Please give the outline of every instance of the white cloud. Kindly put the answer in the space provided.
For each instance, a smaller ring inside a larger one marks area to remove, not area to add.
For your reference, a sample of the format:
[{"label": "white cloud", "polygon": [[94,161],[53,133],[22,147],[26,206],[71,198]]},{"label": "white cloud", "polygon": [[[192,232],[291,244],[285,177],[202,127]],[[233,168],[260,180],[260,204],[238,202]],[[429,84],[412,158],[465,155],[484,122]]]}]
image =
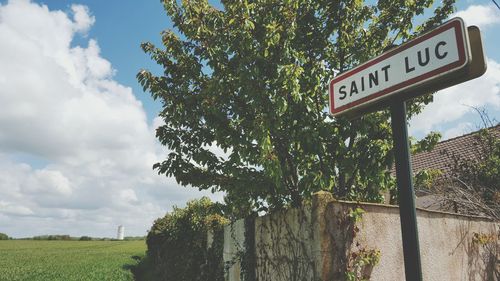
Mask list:
[{"label": "white cloud", "polygon": [[125,190],[121,190],[119,194],[119,202],[128,202],[126,203],[133,202],[138,202],[138,199],[134,190],[132,189],[123,189]]},{"label": "white cloud", "polygon": [[[423,112],[413,118],[410,123],[410,130],[411,134],[426,133],[432,130],[436,130],[438,126],[457,121],[469,112],[473,110],[471,107],[479,107],[492,106],[493,108],[500,109],[500,64],[488,58],[487,62],[488,68],[485,74],[479,78],[454,86],[438,92],[434,96],[434,102],[428,105],[424,108]],[[460,129],[455,127],[455,132]]]},{"label": "white cloud", "polygon": [[49,170],[43,169],[41,170],[37,170],[30,174],[28,178],[25,178],[22,187],[22,191],[26,193],[36,193],[66,196],[70,195],[72,191],[69,180],[59,171]]},{"label": "white cloud", "polygon": [[500,23],[500,14],[497,7],[492,4],[488,5],[473,5],[469,6],[466,10],[460,11],[451,16],[454,17],[459,17],[463,18],[467,25],[475,25],[483,29],[492,26],[492,25]]},{"label": "white cloud", "polygon": [[[496,119],[500,110],[500,65],[498,61],[490,58],[486,60],[488,67],[486,72],[482,77],[440,91],[434,95],[434,102],[424,108],[422,113],[415,117],[410,122],[410,133],[415,136],[423,136],[432,130],[443,131],[443,139],[446,139],[467,133],[478,129],[478,124],[471,124],[471,117],[478,115],[472,107],[481,108],[485,108],[489,116]],[[498,28],[500,25],[500,11],[492,4],[487,5],[470,5],[465,10],[459,11],[450,17],[462,17],[467,25],[477,25],[483,31],[492,28]],[[496,37],[483,37],[483,41],[496,41]]]},{"label": "white cloud", "polygon": [[87,32],[91,26],[95,23],[95,17],[91,16],[87,7],[82,5],[72,5],[71,8],[74,14],[75,31],[80,32]]},{"label": "white cloud", "polygon": [[[88,32],[95,20],[86,7],[79,5],[71,6],[73,17],[61,11],[50,11],[47,7],[24,0],[14,0],[0,6],[0,93],[0,197],[0,229],[12,236],[25,236],[62,233],[78,235],[113,236],[119,223],[125,225],[129,234],[144,235],[154,219],[161,215],[174,204],[182,204],[188,199],[202,196],[196,189],[179,187],[174,180],[157,175],[151,168],[154,163],[165,157],[165,151],[154,138],[154,127],[161,123],[156,120],[152,126],[148,126],[145,112],[140,101],[136,99],[130,88],[120,84],[113,79],[114,72],[111,63],[101,56],[97,40],[90,39],[87,46],[71,46],[75,34]],[[42,167],[35,167],[28,161],[15,160],[18,154],[31,156],[49,164]]]},{"label": "white cloud", "polygon": [[25,216],[32,215],[34,214],[32,210],[26,207],[22,206],[16,206],[8,202],[2,201],[0,201],[0,208],[4,214],[6,214],[16,216]]},{"label": "white cloud", "polygon": [[444,131],[443,135],[443,139],[448,139],[467,134],[477,130],[477,128],[470,122],[462,122],[464,123],[460,123],[456,126],[445,131]]}]

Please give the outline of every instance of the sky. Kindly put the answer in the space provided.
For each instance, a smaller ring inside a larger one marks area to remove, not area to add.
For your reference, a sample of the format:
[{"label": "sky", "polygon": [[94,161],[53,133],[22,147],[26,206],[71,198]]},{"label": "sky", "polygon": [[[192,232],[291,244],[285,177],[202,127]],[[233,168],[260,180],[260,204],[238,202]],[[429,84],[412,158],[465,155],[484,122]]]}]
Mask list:
[{"label": "sky", "polygon": [[[178,186],[174,179],[158,175],[152,169],[153,164],[165,158],[167,151],[155,139],[154,130],[162,122],[156,117],[162,105],[141,90],[134,75],[143,67],[157,73],[162,70],[140,50],[140,43],[147,41],[160,45],[160,32],[173,26],[159,1],[118,0],[44,1],[13,0],[0,2],[0,231],[14,237],[25,237],[48,234],[67,234],[75,236],[115,237],[118,225],[125,225],[125,236],[145,235],[155,219],[163,215],[175,205],[183,206],[187,200],[207,195],[220,200],[221,194],[214,195],[191,188]],[[488,57],[488,71],[483,77],[442,91],[435,95],[435,101],[410,121],[409,134],[419,139],[431,131],[441,131],[445,139],[475,130],[480,120],[470,106],[484,107],[492,118],[500,118],[500,11],[489,1],[463,1],[458,3],[456,15],[463,17],[468,25],[477,25],[482,29],[485,51]]]}]

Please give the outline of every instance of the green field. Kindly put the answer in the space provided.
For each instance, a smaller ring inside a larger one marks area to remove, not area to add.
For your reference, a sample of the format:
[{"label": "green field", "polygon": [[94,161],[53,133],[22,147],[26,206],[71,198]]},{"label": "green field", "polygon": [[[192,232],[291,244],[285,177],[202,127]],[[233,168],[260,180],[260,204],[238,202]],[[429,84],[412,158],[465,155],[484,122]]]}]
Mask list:
[{"label": "green field", "polygon": [[19,280],[42,281],[59,280],[63,281],[80,280],[133,280],[133,275],[130,268],[136,265],[138,257],[143,257],[146,249],[145,241],[44,241],[22,240],[0,241],[0,280],[11,281]]}]

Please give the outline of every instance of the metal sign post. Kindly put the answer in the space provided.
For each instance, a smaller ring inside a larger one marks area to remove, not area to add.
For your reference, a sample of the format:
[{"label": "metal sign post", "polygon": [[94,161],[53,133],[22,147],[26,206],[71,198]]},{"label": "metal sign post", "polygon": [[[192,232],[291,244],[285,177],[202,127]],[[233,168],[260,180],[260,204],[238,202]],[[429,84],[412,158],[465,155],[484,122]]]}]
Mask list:
[{"label": "metal sign post", "polygon": [[405,274],[407,281],[419,281],[423,279],[422,274],[415,203],[406,119],[406,100],[421,95],[434,92],[478,77],[484,74],[486,70],[486,65],[479,28],[473,26],[466,28],[463,21],[459,18],[454,18],[431,31],[418,37],[367,62],[339,75],[330,81],[330,113],[334,116],[342,116],[350,118],[355,118],[367,113],[390,106],[396,168],[396,178],[399,197],[400,218],[403,246]]},{"label": "metal sign post", "polygon": [[422,281],[422,275],[417,224],[416,211],[412,178],[412,173],[409,148],[406,119],[406,104],[404,100],[394,100],[391,106],[391,122],[393,134],[395,162],[396,164],[396,176],[398,192],[400,215],[400,220],[403,244],[405,273],[407,281]]}]

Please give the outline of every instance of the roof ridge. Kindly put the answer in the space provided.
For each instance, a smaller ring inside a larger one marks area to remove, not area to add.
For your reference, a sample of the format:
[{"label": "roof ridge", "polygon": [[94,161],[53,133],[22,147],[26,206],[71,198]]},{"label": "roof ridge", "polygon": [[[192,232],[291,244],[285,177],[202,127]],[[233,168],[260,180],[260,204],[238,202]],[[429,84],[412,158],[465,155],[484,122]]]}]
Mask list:
[{"label": "roof ridge", "polygon": [[498,126],[500,129],[500,123],[497,123],[496,125],[489,127],[485,128],[481,128],[475,131],[462,135],[451,138],[441,141],[436,144],[436,146],[443,143],[455,140],[461,138],[467,137],[471,135],[476,134],[480,131],[484,129],[488,130],[488,131],[492,129],[496,129]]}]

